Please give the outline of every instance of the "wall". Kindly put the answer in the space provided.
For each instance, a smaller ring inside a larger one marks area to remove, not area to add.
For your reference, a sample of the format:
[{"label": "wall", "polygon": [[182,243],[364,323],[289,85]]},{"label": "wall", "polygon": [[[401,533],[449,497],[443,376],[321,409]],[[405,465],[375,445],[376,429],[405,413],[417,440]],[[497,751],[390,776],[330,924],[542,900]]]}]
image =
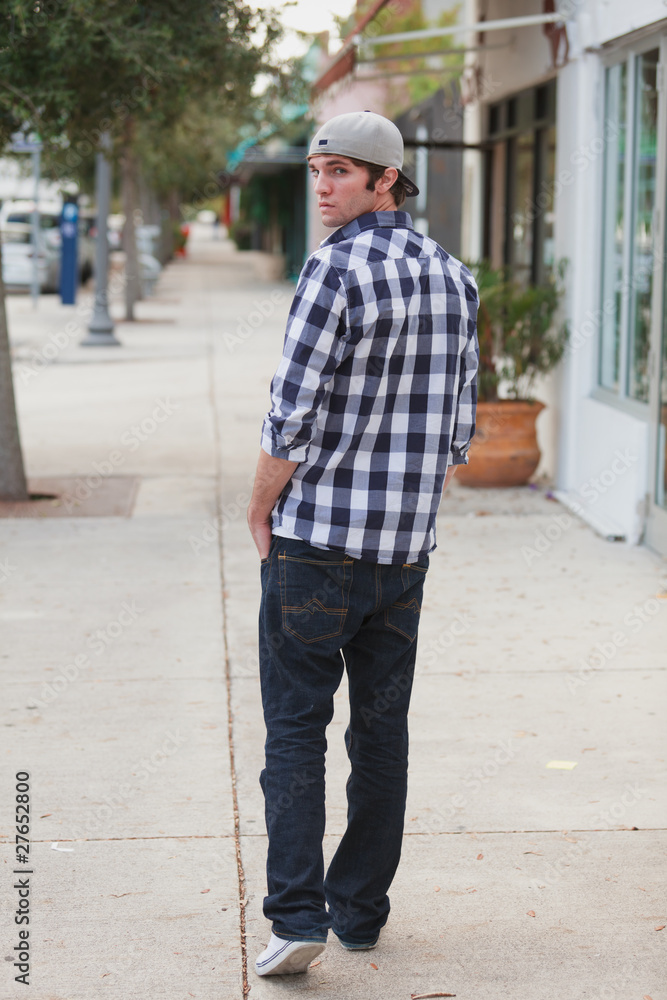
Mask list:
[{"label": "wall", "polygon": [[632,4],[612,4],[599,0],[580,4],[572,35],[571,61],[559,73],[558,84],[556,194],[556,254],[570,259],[566,310],[572,326],[571,349],[564,365],[558,471],[559,496],[567,502],[581,506],[580,514],[603,534],[620,536],[635,544],[642,539],[648,478],[649,423],[621,406],[604,403],[597,387],[597,369],[602,173],[605,138],[603,95],[604,67],[597,53],[584,50],[665,15],[666,5],[649,0],[637,0]]},{"label": "wall", "polygon": [[[479,60],[483,76],[483,99],[485,103],[496,101],[507,95],[532,86],[554,75],[550,44],[541,26],[514,28],[506,30],[487,32],[484,37],[489,49],[481,55]],[[485,11],[487,21],[543,13],[542,0],[477,0],[477,21]]]}]

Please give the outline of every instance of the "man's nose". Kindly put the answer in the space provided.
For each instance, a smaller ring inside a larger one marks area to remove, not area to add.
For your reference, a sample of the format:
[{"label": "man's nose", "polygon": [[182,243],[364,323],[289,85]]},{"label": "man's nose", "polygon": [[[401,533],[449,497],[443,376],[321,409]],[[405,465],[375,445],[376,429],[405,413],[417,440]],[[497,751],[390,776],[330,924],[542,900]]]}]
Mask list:
[{"label": "man's nose", "polygon": [[317,175],[314,186],[314,190],[317,194],[326,192],[326,191],[330,190],[330,184],[328,179],[324,173],[320,172]]}]

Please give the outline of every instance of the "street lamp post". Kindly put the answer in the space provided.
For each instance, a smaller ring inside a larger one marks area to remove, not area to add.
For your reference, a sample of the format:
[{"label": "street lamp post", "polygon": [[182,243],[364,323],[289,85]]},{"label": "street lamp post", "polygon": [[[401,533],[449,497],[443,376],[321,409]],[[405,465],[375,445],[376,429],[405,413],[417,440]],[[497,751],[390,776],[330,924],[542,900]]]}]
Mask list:
[{"label": "street lamp post", "polygon": [[104,345],[120,345],[120,341],[114,336],[114,324],[108,309],[108,262],[109,258],[108,235],[108,220],[111,196],[111,164],[105,153],[110,149],[110,138],[108,133],[104,133],[101,140],[102,149],[96,155],[96,194],[97,208],[95,270],[95,298],[93,314],[88,327],[88,334],[80,343],[85,346]]}]

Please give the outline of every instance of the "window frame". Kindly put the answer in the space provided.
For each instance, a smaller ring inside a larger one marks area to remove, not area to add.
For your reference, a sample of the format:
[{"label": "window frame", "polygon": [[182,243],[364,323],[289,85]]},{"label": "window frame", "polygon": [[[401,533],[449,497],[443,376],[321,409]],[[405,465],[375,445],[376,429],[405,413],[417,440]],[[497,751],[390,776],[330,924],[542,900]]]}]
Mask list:
[{"label": "window frame", "polygon": [[[518,140],[523,135],[530,135],[533,144],[532,189],[531,199],[534,207],[545,179],[547,139],[550,128],[557,129],[556,112],[557,76],[552,76],[540,83],[509,95],[486,106],[485,140],[489,145],[485,161],[483,256],[498,265],[494,251],[500,242],[502,249],[502,265],[515,269],[512,234],[514,215],[517,210],[516,199],[517,175],[516,165]],[[542,239],[545,227],[542,212],[536,211],[531,222],[532,231],[531,263],[518,268],[522,273],[528,271],[527,278],[530,284],[539,284],[545,279],[546,271],[542,257]],[[502,194],[494,188],[494,157],[499,155],[503,158],[504,189]],[[497,218],[493,203],[500,195],[503,200],[504,225],[502,233],[496,232]]]},{"label": "window frame", "polygon": [[[602,385],[602,324],[595,339],[594,385],[591,397],[645,422],[651,421],[651,394],[652,336],[648,359],[649,397],[645,402],[629,395],[631,356],[631,318],[634,314],[634,289],[628,280],[631,270],[636,219],[635,208],[636,183],[638,174],[637,159],[638,118],[636,100],[637,60],[647,52],[657,49],[659,54],[657,68],[658,111],[665,105],[665,83],[667,75],[665,52],[667,33],[663,28],[625,45],[615,46],[613,50],[601,57],[602,76],[600,89],[602,94],[601,121],[605,122],[607,111],[607,75],[609,70],[625,63],[627,84],[626,101],[626,152],[623,200],[624,230],[622,288],[618,378],[618,390]],[[598,174],[600,196],[598,202],[601,226],[601,236],[598,246],[598,284],[597,307],[601,309],[604,301],[605,258],[607,227],[607,159],[602,156]],[[656,187],[656,202],[654,206],[651,320],[652,328],[654,324],[654,312],[660,296],[656,294],[656,284],[659,279],[658,264],[662,227],[656,224],[656,215],[667,209],[659,204],[660,183]],[[661,131],[658,113],[656,171],[665,161],[665,151],[661,149]]]}]

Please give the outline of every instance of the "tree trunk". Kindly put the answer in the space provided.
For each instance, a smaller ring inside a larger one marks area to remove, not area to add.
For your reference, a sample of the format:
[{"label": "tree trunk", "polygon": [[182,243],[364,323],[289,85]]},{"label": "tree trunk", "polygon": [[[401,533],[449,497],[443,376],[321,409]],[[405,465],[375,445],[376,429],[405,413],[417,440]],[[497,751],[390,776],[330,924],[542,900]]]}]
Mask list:
[{"label": "tree trunk", "polygon": [[135,232],[134,217],[138,204],[137,167],[136,158],[132,143],[134,130],[132,120],[128,117],[125,130],[125,142],[121,162],[122,202],[125,221],[123,233],[125,257],[125,291],[126,321],[134,320],[134,306],[137,300],[141,298],[141,281]]},{"label": "tree trunk", "polygon": [[16,501],[24,501],[29,499],[24,469],[15,403],[12,375],[11,360],[5,302],[5,291],[2,276],[2,253],[0,244],[0,498]]},{"label": "tree trunk", "polygon": [[181,220],[180,199],[180,192],[173,188],[168,191],[166,201],[167,219],[165,228],[166,236],[164,246],[165,260],[172,260],[174,252],[174,230],[176,225],[180,224]]}]

